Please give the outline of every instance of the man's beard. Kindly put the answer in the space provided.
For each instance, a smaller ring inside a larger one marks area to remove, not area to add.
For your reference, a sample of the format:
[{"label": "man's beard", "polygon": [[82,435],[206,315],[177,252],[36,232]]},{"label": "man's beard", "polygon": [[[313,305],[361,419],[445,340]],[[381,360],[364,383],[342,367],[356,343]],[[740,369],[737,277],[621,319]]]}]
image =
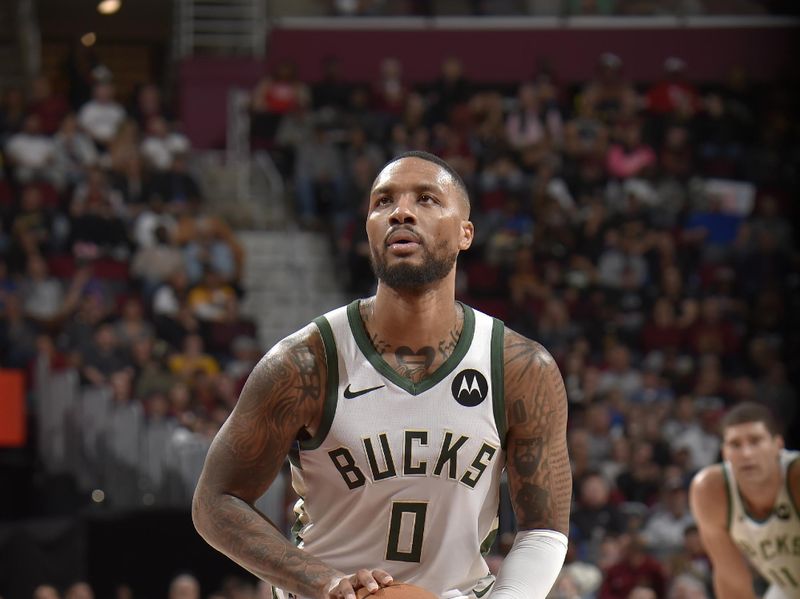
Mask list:
[{"label": "man's beard", "polygon": [[374,251],[370,253],[370,260],[373,271],[378,279],[391,288],[399,290],[410,290],[424,287],[442,279],[452,270],[457,258],[457,252],[435,256],[425,247],[421,246],[423,257],[422,264],[410,264],[406,262],[401,262],[391,266],[387,264],[385,251],[378,256]]}]

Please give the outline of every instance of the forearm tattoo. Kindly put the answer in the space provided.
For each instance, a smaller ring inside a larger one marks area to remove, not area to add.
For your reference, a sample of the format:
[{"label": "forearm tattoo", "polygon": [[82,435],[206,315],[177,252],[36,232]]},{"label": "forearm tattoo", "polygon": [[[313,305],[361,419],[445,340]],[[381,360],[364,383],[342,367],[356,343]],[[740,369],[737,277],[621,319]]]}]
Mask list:
[{"label": "forearm tattoo", "polygon": [[507,329],[505,345],[505,386],[508,409],[509,431],[507,467],[519,529],[549,528],[567,533],[572,482],[566,443],[566,428],[567,406],[563,380],[554,360],[542,346]]},{"label": "forearm tattoo", "polygon": [[199,531],[211,545],[254,574],[292,592],[313,597],[337,572],[313,556],[294,547],[268,519],[254,508],[253,504],[275,478],[298,432],[320,408],[324,393],[322,384],[326,375],[321,341],[315,336],[280,346],[259,364],[249,378],[233,413],[212,444],[193,502],[193,516]]}]

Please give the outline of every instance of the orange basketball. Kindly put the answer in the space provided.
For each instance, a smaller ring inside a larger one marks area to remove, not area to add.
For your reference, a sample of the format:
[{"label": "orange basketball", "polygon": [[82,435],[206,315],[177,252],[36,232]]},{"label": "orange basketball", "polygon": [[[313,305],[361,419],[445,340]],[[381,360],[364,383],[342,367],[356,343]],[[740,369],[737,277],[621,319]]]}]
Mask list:
[{"label": "orange basketball", "polygon": [[366,588],[362,588],[357,591],[357,599],[363,599],[367,598],[372,599],[439,599],[436,595],[420,587],[411,584],[403,583],[398,583],[387,587],[383,587],[374,593],[370,594]]}]

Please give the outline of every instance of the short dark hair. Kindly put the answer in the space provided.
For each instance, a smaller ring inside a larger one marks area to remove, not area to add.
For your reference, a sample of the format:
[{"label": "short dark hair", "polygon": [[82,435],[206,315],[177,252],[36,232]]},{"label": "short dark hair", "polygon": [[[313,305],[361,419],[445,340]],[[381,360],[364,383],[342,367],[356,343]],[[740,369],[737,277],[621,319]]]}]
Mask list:
[{"label": "short dark hair", "polygon": [[753,402],[742,402],[734,407],[724,415],[721,421],[721,428],[723,435],[728,427],[754,422],[762,422],[770,433],[772,435],[780,434],[774,415],[766,406]]},{"label": "short dark hair", "polygon": [[447,172],[457,187],[462,193],[468,209],[471,208],[468,190],[466,184],[458,173],[451,165],[441,158],[431,153],[419,150],[412,150],[401,153],[389,160],[381,169],[382,171],[391,164],[400,160],[407,158],[416,158],[436,164]]}]

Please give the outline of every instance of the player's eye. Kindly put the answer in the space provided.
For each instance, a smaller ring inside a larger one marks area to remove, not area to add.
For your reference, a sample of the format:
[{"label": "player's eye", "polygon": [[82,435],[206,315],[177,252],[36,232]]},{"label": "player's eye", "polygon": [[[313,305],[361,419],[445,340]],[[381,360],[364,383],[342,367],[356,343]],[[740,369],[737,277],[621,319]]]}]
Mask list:
[{"label": "player's eye", "polygon": [[391,201],[391,197],[387,195],[388,196],[382,196],[378,197],[375,203],[377,205],[388,205]]},{"label": "player's eye", "polygon": [[428,194],[422,194],[419,198],[420,201],[424,203],[435,203],[436,199],[432,196]]}]

